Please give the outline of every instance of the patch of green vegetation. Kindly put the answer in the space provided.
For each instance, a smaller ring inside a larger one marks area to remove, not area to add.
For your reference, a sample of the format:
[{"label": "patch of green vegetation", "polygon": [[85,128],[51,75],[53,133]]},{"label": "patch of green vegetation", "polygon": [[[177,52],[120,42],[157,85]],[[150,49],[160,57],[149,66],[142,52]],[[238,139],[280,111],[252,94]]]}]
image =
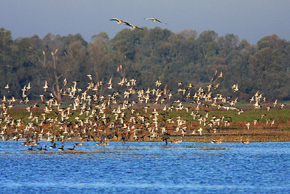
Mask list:
[{"label": "patch of green vegetation", "polygon": [[232,118],[232,122],[240,122],[242,121],[251,122],[255,120],[259,120],[261,122],[266,122],[267,119],[275,119],[276,121],[283,122],[290,120],[290,111],[289,109],[285,110],[272,110],[268,111],[264,110],[256,110],[258,111],[252,110],[245,110],[243,114],[242,112],[239,116],[237,113],[237,111],[210,111],[209,114],[211,116],[215,116],[222,117],[222,116],[226,117],[230,117]]},{"label": "patch of green vegetation", "polygon": [[276,120],[277,121],[281,122],[285,122],[289,120],[290,120],[290,109],[286,109],[284,110],[274,110],[267,112],[267,114],[268,118],[272,118]]},{"label": "patch of green vegetation", "polygon": [[286,126],[279,129],[281,131],[290,131],[290,126]]}]

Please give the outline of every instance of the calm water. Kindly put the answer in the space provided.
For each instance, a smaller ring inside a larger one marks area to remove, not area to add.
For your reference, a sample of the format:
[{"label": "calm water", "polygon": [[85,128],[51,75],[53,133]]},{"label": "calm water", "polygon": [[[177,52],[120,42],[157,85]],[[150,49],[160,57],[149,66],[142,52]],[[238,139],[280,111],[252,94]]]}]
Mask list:
[{"label": "calm water", "polygon": [[[165,148],[163,143],[130,143],[124,144],[111,142],[109,146],[101,147],[92,142],[84,142],[83,146],[77,147],[78,150],[97,151],[101,153],[79,154],[27,154],[27,147],[21,146],[21,142],[7,141],[9,142],[0,142],[0,193],[290,193],[290,143],[251,143],[247,145],[236,143],[210,144],[204,143],[192,143],[170,144]],[[227,150],[197,150],[190,147],[199,145],[207,147],[225,147]],[[65,147],[72,147],[75,142],[65,142]],[[49,146],[50,142],[40,142]]]}]

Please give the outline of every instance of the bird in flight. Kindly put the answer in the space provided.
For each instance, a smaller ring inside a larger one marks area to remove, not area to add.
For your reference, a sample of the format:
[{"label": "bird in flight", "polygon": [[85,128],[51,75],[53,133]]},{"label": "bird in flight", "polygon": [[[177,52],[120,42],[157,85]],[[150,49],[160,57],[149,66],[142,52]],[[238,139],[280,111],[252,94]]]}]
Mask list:
[{"label": "bird in flight", "polygon": [[146,20],[151,20],[153,22],[157,22],[166,24],[168,23],[165,23],[158,19],[154,18],[143,18]]},{"label": "bird in flight", "polygon": [[143,30],[144,29],[138,26],[133,25],[125,21],[124,22],[125,24],[129,26],[133,29],[139,29]]},{"label": "bird in flight", "polygon": [[119,18],[113,18],[109,20],[112,21],[117,21],[117,24],[120,24],[126,22],[126,21],[118,19]]}]

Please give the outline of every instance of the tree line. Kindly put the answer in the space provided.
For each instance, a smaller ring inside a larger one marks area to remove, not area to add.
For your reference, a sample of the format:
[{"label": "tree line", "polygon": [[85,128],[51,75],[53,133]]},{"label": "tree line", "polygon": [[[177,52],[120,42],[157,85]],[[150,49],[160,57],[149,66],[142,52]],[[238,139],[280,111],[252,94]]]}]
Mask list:
[{"label": "tree line", "polygon": [[[290,100],[290,89],[289,85],[290,73],[290,41],[280,38],[275,34],[261,38],[256,44],[252,44],[245,40],[241,40],[237,35],[231,34],[220,36],[213,30],[205,31],[199,34],[194,30],[184,30],[178,33],[174,33],[169,30],[157,27],[152,29],[145,28],[140,30],[123,29],[118,33],[110,40],[106,31],[93,36],[88,43],[80,34],[62,36],[49,33],[42,39],[35,35],[31,37],[12,39],[11,31],[0,27],[0,95],[13,96],[18,99],[22,98],[22,89],[29,84],[31,85],[31,99],[39,99],[39,94],[43,93],[43,87],[46,80],[50,88],[52,94],[61,100],[61,89],[65,81],[69,82],[78,81],[79,87],[86,88],[89,80],[88,74],[96,81],[107,82],[112,78],[112,82],[117,84],[124,77],[137,80],[136,87],[145,89],[154,87],[156,80],[160,80],[164,86],[173,90],[178,88],[178,82],[191,83],[194,88],[205,87],[211,84],[213,75],[218,71],[224,74],[218,91],[226,95],[232,94],[232,86],[238,84],[239,91],[233,94],[238,96],[240,101],[249,101],[250,97],[258,91],[262,92],[268,99],[286,101]],[[106,93],[105,85],[100,93]],[[9,89],[4,87],[9,85]]]}]

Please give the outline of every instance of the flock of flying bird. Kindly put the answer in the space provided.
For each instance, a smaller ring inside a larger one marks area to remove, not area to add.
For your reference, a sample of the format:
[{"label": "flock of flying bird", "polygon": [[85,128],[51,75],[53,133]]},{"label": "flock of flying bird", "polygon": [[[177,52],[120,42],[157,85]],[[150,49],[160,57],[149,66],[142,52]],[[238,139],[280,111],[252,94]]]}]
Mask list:
[{"label": "flock of flying bird", "polygon": [[[1,121],[0,136],[3,140],[13,139],[17,141],[20,139],[27,139],[21,144],[25,146],[30,146],[29,150],[35,150],[40,141],[44,139],[52,144],[48,147],[56,149],[55,141],[63,144],[58,150],[64,150],[64,146],[65,141],[80,140],[82,142],[69,149],[74,150],[76,146],[80,146],[85,141],[89,141],[100,142],[96,145],[108,145],[110,141],[152,141],[161,140],[167,143],[170,139],[174,143],[182,142],[183,136],[201,136],[207,134],[213,135],[223,128],[229,128],[232,121],[230,117],[209,115],[210,110],[224,109],[232,111],[236,111],[238,115],[244,112],[242,109],[235,107],[238,99],[225,96],[218,92],[219,82],[223,77],[222,72],[219,73],[216,71],[209,85],[204,88],[200,87],[195,91],[192,84],[178,83],[178,88],[176,92],[171,91],[158,80],[155,83],[155,88],[138,89],[136,85],[136,79],[116,78],[116,80],[110,79],[106,82],[98,81],[93,81],[92,75],[88,75],[89,81],[86,88],[79,88],[77,81],[68,82],[65,78],[61,91],[62,99],[65,99],[71,103],[66,106],[53,96],[47,81],[44,82],[43,93],[39,97],[39,101],[33,104],[29,99],[31,86],[29,82],[22,90],[22,100],[17,100],[13,97],[9,98],[4,95],[2,100],[0,116]],[[16,103],[25,104],[28,115],[18,118],[13,118],[10,111]],[[267,99],[258,91],[250,100],[253,105],[254,109],[262,109],[261,103]],[[234,84],[232,88],[233,93],[238,91],[238,84]],[[221,139],[217,140],[213,140],[212,143],[221,143]],[[42,146],[36,150],[47,150],[47,147],[43,148]],[[178,116],[172,116],[173,112],[177,112]],[[273,107],[277,106],[277,101],[274,101]],[[250,128],[250,123],[247,123],[245,127]],[[241,140],[242,143],[248,143],[248,141]],[[275,120],[273,119],[270,124],[273,125]],[[9,91],[9,84],[5,88]],[[258,120],[252,123],[255,125]],[[281,108],[285,107],[282,103]]]},{"label": "flock of flying bird", "polygon": [[[22,90],[22,99],[16,100],[13,96],[9,98],[4,95],[0,107],[0,139],[5,140],[14,139],[12,140],[26,139],[21,145],[31,147],[27,150],[39,150],[56,149],[60,151],[65,151],[64,145],[65,141],[80,140],[82,141],[65,150],[75,150],[76,146],[81,146],[84,141],[95,141],[99,145],[108,145],[110,141],[150,141],[161,140],[165,142],[177,143],[182,142],[184,136],[201,136],[205,134],[214,134],[223,128],[228,128],[232,121],[230,117],[209,115],[209,110],[216,109],[223,109],[231,111],[236,111],[238,115],[244,113],[242,109],[234,107],[239,99],[225,96],[218,92],[219,82],[223,77],[222,72],[216,71],[209,84],[204,88],[200,87],[195,91],[193,85],[180,82],[177,84],[178,88],[175,93],[159,80],[155,81],[155,88],[138,89],[136,85],[136,79],[118,78],[114,81],[111,77],[106,83],[102,81],[94,81],[91,75],[87,75],[89,80],[86,88],[78,88],[78,81],[68,82],[65,78],[60,91],[62,98],[70,102],[66,107],[61,101],[55,98],[47,81],[44,81],[43,91],[38,102],[32,103],[29,98],[31,86],[29,82]],[[12,118],[10,110],[17,104],[25,104],[28,117]],[[250,101],[255,109],[262,109],[261,104],[267,100],[258,90]],[[134,29],[143,29],[124,20],[113,18],[109,21],[116,21],[118,25],[123,23]],[[44,138],[52,145],[37,147]],[[232,86],[232,92],[239,92],[238,83]],[[155,18],[143,18],[155,22],[164,23]],[[211,143],[221,143],[222,139],[214,139]],[[173,111],[181,114],[174,117],[170,116]],[[56,142],[62,143],[61,147],[56,148]],[[241,138],[241,142],[245,144],[250,142]],[[249,130],[251,123],[247,122],[246,126]],[[274,118],[269,123],[274,126]],[[257,124],[258,119],[253,122],[253,126]],[[276,99],[272,107],[278,104]],[[9,90],[8,83],[4,89]],[[286,104],[281,104],[281,110]],[[270,106],[266,109],[270,111]]]}]

